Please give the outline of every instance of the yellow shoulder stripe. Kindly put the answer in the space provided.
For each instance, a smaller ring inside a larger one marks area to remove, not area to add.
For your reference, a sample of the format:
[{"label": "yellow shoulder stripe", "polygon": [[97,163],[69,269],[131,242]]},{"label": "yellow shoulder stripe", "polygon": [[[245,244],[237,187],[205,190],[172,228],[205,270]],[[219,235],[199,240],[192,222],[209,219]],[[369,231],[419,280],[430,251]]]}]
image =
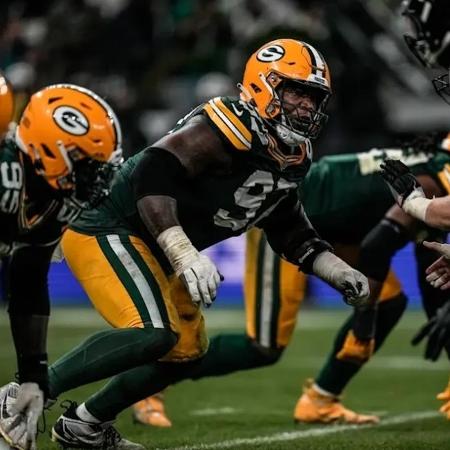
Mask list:
[{"label": "yellow shoulder stripe", "polygon": [[443,170],[438,173],[438,176],[443,186],[449,195],[450,193],[450,164],[446,164]]},{"label": "yellow shoulder stripe", "polygon": [[238,150],[250,150],[252,137],[250,132],[232,111],[226,107],[220,98],[215,98],[208,102],[204,109],[210,118],[228,139]]}]

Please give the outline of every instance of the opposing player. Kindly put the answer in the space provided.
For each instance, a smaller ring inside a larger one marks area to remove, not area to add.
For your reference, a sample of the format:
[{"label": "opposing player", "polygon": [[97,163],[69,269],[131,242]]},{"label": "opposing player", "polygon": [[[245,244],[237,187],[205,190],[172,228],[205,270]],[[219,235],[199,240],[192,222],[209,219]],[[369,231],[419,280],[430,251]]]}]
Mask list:
[{"label": "opposing player", "polygon": [[86,448],[143,448],[137,444],[109,445],[110,437],[104,430],[121,410],[171,384],[171,377],[153,379],[153,370],[165,361],[178,374],[201,362],[208,345],[200,304],[208,306],[214,301],[221,276],[210,259],[198,252],[217,242],[239,234],[256,225],[263,228],[274,250],[304,271],[314,273],[342,292],[348,302],[354,305],[364,304],[368,296],[367,279],[329,251],[329,245],[319,237],[310,224],[298,199],[297,184],[306,174],[310,166],[311,140],[318,135],[326,119],[325,108],[330,92],[330,81],[328,68],[319,52],[307,43],[288,39],[279,39],[263,46],[250,57],[245,69],[241,99],[215,98],[195,109],[178,123],[175,129],[147,149],[130,158],[119,171],[109,197],[93,210],[82,213],[63,236],[62,245],[67,262],[98,310],[114,328],[92,336],[50,367],[50,396],[55,397],[72,388],[114,375],[104,388],[79,406],[73,405],[59,418],[52,431],[53,439],[65,446],[82,446]]},{"label": "opposing player", "polygon": [[[44,401],[48,396],[48,376],[46,342],[49,305],[47,278],[51,257],[66,224],[82,210],[96,205],[108,192],[112,174],[122,159],[120,125],[109,105],[91,91],[78,86],[61,84],[49,86],[35,93],[30,99],[16,128],[0,143],[0,236],[2,255],[10,255],[8,271],[8,291],[10,323],[17,355],[19,384],[11,383],[0,391],[0,432],[9,444],[20,449],[35,448],[37,420],[42,411]],[[1,112],[7,111],[11,103],[12,92],[2,77],[0,83]],[[9,119],[2,123],[3,130]],[[24,284],[24,273],[27,280]]]},{"label": "opposing player", "polygon": [[[294,415],[296,421],[329,423],[337,421],[356,424],[377,423],[377,416],[359,414],[344,407],[338,398],[344,388],[368,360],[374,351],[379,349],[405,310],[407,299],[393,272],[389,273],[390,259],[396,251],[419,235],[443,239],[438,232],[419,226],[397,207],[388,189],[379,174],[381,161],[387,156],[403,158],[426,186],[429,195],[443,195],[450,191],[450,186],[433,180],[445,179],[445,167],[450,161],[450,154],[436,152],[443,139],[425,137],[402,149],[375,149],[365,153],[340,155],[323,158],[313,165],[299,188],[303,204],[314,227],[333,244],[338,255],[351,264],[362,263],[363,270],[370,274],[371,287],[379,298],[379,306],[356,310],[338,332],[333,350],[315,382],[306,384],[304,395],[299,400]],[[298,309],[304,296],[304,278],[291,263],[281,260],[272,250],[261,230],[250,230],[247,235],[246,259],[245,300],[247,323],[247,334],[219,335],[211,339],[210,347],[201,365],[192,369],[189,377],[195,379],[273,364],[279,359],[289,342],[296,323]],[[156,425],[169,422],[158,396],[135,405],[135,416],[141,423]],[[430,289],[424,281],[423,271],[419,271],[420,283],[427,308],[436,310],[441,300],[434,289]],[[420,266],[425,267],[433,256],[419,248],[417,259]]]},{"label": "opposing player", "polygon": [[[404,15],[409,18],[412,25],[412,35],[404,36],[411,50],[425,67],[439,67],[445,70],[443,74],[432,81],[437,93],[450,104],[450,3],[445,0],[424,1],[420,0],[409,0],[405,1]],[[403,210],[412,216],[432,226],[450,230],[450,197],[427,199],[419,182],[401,161],[393,160],[387,160],[384,165],[382,175],[390,186],[396,200]],[[450,355],[450,302],[448,301],[429,318],[429,322],[420,330],[413,343],[416,344],[426,337],[428,338],[425,353],[425,357],[432,360],[436,360],[444,347]],[[450,265],[446,256],[449,252],[447,244],[433,243],[424,243],[429,248],[438,251],[442,256],[427,269],[428,279],[434,287],[446,287],[446,283],[450,278]],[[437,398],[445,402],[441,409],[450,421],[450,380],[447,387]]]}]

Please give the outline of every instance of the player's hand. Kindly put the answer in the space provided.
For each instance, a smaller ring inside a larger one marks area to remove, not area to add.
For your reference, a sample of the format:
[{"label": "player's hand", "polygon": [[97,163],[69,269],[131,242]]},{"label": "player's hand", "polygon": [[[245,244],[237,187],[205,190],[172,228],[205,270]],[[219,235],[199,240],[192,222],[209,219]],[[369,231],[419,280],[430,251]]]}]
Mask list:
[{"label": "player's hand", "polygon": [[223,276],[219,272],[215,265],[207,255],[198,254],[198,256],[191,264],[178,274],[189,292],[194,303],[201,303],[206,307],[210,307],[216,297],[218,287],[223,280]]},{"label": "player's hand", "polygon": [[347,304],[354,306],[364,306],[368,304],[370,300],[369,296],[370,292],[368,280],[362,273],[354,269],[340,258],[329,251],[324,251],[317,256],[313,262],[312,272],[331,286],[339,291],[344,295],[344,299]]},{"label": "player's hand", "polygon": [[23,430],[18,430],[16,434],[14,429],[9,430],[9,435],[12,436],[16,435],[20,437],[21,447],[24,446],[23,442],[25,442],[25,450],[36,450],[36,441],[38,421],[43,411],[44,405],[44,394],[37,384],[28,382],[20,385],[17,396],[17,399],[11,407],[11,414],[19,417],[23,417],[27,420],[18,422],[17,427],[23,428],[25,422],[25,436],[23,436]]},{"label": "player's hand", "polygon": [[344,296],[344,301],[351,306],[360,307],[367,305],[369,302],[369,297],[370,291],[367,277],[355,269],[350,268],[341,274],[341,279],[337,287]]},{"label": "player's hand", "polygon": [[411,342],[414,345],[418,345],[425,337],[429,337],[426,345],[424,357],[432,361],[436,361],[438,359],[443,348],[450,345],[450,300],[437,310],[435,315],[425,324],[413,338]]},{"label": "player's hand", "polygon": [[422,187],[406,165],[399,160],[387,159],[380,165],[381,169],[381,174],[388,185],[397,203],[402,207],[405,201],[409,196],[410,200],[414,197],[425,197]]},{"label": "player's hand", "polygon": [[426,269],[426,279],[433,287],[445,290],[450,288],[450,245],[437,242],[432,242],[424,241],[423,245],[428,248],[437,252],[443,256],[438,259]]}]

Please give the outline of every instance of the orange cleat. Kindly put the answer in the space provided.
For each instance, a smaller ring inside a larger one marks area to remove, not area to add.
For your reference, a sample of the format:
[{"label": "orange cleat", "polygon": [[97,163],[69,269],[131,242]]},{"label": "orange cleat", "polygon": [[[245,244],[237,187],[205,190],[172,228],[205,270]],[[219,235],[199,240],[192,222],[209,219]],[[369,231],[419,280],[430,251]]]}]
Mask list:
[{"label": "orange cleat", "polygon": [[303,388],[303,394],[298,401],[295,408],[294,417],[295,422],[316,423],[323,423],[327,424],[332,423],[361,424],[375,424],[379,422],[379,417],[372,415],[367,415],[359,414],[344,407],[340,401],[339,397],[330,395],[325,395],[319,392],[314,386],[313,379],[308,379]]},{"label": "orange cleat", "polygon": [[437,399],[445,402],[443,406],[441,407],[439,411],[444,414],[447,418],[449,421],[450,419],[450,379],[449,382],[444,391],[440,393],[437,395]]},{"label": "orange cleat", "polygon": [[164,400],[163,393],[158,393],[138,402],[133,405],[133,422],[156,427],[171,427],[172,423],[165,413]]}]

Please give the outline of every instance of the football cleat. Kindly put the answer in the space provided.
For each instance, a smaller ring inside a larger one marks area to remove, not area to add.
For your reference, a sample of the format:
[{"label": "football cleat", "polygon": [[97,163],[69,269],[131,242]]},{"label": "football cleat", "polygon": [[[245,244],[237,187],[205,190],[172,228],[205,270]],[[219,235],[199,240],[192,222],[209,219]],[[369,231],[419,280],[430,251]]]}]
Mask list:
[{"label": "football cleat", "polygon": [[450,419],[450,379],[449,382],[444,391],[440,393],[437,395],[437,399],[445,402],[439,410],[442,413],[446,416],[449,421]]},{"label": "football cleat", "polygon": [[449,401],[450,399],[450,379],[449,382],[445,389],[440,393],[438,394],[436,398],[439,400],[444,401]]},{"label": "football cleat", "polygon": [[331,423],[362,424],[375,424],[379,422],[379,418],[374,415],[367,415],[359,414],[344,407],[340,401],[339,396],[325,395],[317,391],[314,386],[313,379],[308,379],[303,388],[303,394],[298,401],[295,408],[294,417],[295,422],[314,423],[322,423],[327,424]]},{"label": "football cleat", "polygon": [[138,402],[133,405],[133,422],[158,427],[171,427],[172,423],[165,412],[163,393],[158,393]]},{"label": "football cleat", "polygon": [[365,340],[361,340],[357,338],[352,330],[350,330],[347,335],[342,348],[336,356],[337,359],[344,361],[351,362],[355,364],[361,365],[369,360],[374,351],[375,343],[375,339]]},{"label": "football cleat", "polygon": [[76,412],[77,404],[71,401],[64,414],[60,416],[51,431],[51,439],[65,448],[99,449],[106,450],[145,450],[145,446],[123,439],[112,425],[113,421],[98,423],[93,423],[87,422],[79,418]]},{"label": "football cleat", "polygon": [[1,435],[8,445],[15,449],[24,450],[28,448],[27,435],[27,423],[26,416],[19,414],[11,414],[11,407],[16,401],[20,385],[14,381],[0,388],[0,433]]}]

